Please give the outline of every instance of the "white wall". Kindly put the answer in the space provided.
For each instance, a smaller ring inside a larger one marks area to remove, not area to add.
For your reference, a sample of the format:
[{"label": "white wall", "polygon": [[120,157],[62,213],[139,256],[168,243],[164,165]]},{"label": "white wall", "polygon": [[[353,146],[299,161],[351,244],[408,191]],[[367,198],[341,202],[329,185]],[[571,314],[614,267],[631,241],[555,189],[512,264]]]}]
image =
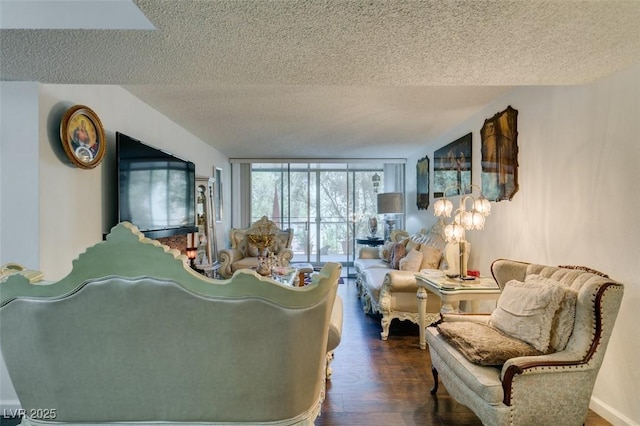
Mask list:
[{"label": "white wall", "polygon": [[[518,111],[519,189],[512,200],[493,203],[484,231],[469,231],[466,236],[473,246],[469,265],[488,275],[493,259],[507,258],[551,265],[565,264],[584,265],[602,271],[625,284],[625,294],[609,347],[593,393],[591,408],[614,424],[640,425],[640,406],[637,402],[640,394],[640,331],[636,312],[640,302],[640,277],[635,271],[640,261],[640,224],[637,219],[640,208],[640,192],[637,187],[640,177],[640,64],[590,85],[570,87],[521,88],[504,95],[477,114],[440,137],[427,143],[423,151],[416,152],[407,165],[407,188],[415,190],[415,163],[426,154],[433,160],[433,151],[469,132],[473,132],[473,183],[480,183],[480,130],[485,120],[510,105]],[[413,191],[408,202],[408,231],[414,232],[433,223],[433,197],[427,211],[416,211]]]},{"label": "white wall", "polygon": [[[221,165],[225,170],[229,170],[227,158],[118,86],[42,85],[40,91],[40,119],[43,124],[40,133],[40,180],[41,268],[50,279],[59,279],[71,270],[70,259],[74,258],[88,246],[95,244],[115,221],[115,132],[119,131],[151,145],[171,152],[195,163],[197,176],[212,176],[214,165]],[[86,170],[63,164],[64,158],[59,148],[59,140],[56,136],[59,128],[59,119],[66,109],[75,104],[83,104],[91,107],[100,118],[107,134],[108,145],[105,159],[96,169]],[[49,253],[59,253],[55,257]]]},{"label": "white wall", "polygon": [[[38,210],[34,207],[38,200],[38,164],[39,154],[38,135],[39,127],[37,122],[38,112],[37,102],[38,98],[38,85],[34,83],[14,83],[2,82],[0,86],[0,253],[0,265],[12,261],[30,268],[37,268],[39,264],[39,241]],[[23,250],[15,250],[19,246]]]},{"label": "white wall", "polygon": [[[38,189],[38,161],[39,157],[38,140],[38,84],[26,82],[15,83],[1,82],[0,87],[0,265],[10,262],[17,262],[30,269],[37,269],[40,262],[39,258]],[[20,408],[4,362],[0,355],[0,407],[7,410]]]},{"label": "white wall", "polygon": [[[46,279],[55,280],[62,278],[71,270],[72,261],[88,247],[102,240],[102,234],[115,222],[115,132],[119,131],[149,144],[166,150],[195,163],[197,176],[212,176],[214,165],[223,168],[226,176],[229,172],[228,159],[219,152],[183,129],[118,86],[52,85],[40,85],[36,83],[4,83],[0,84],[2,136],[0,170],[0,197],[3,201],[0,219],[0,265],[9,262],[21,262],[30,268],[43,270]],[[62,149],[59,136],[60,120],[66,109],[76,104],[88,105],[100,117],[106,133],[107,149],[103,163],[90,171],[69,166]],[[3,409],[17,408],[18,401],[11,383],[7,378],[3,359],[0,359],[0,404]],[[218,232],[220,247],[228,228],[224,222]],[[225,197],[229,194],[229,179],[225,177]],[[229,206],[225,206],[227,211],[224,217],[229,217]]]}]

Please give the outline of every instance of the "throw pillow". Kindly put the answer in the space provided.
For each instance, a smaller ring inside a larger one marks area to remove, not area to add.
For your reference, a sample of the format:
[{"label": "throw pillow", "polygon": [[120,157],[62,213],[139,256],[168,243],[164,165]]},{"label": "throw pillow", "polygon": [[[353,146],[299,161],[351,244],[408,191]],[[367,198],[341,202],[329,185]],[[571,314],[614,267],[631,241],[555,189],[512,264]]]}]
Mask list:
[{"label": "throw pillow", "polygon": [[485,366],[501,366],[508,360],[516,357],[541,355],[542,353],[529,344],[505,334],[496,329],[485,324],[470,322],[445,322],[437,325],[438,331],[448,343],[456,349],[468,360],[473,363]]},{"label": "throw pillow", "polygon": [[379,248],[379,256],[382,260],[386,262],[390,262],[391,260],[391,254],[395,243],[391,241],[388,241]]},{"label": "throw pillow", "polygon": [[406,255],[406,248],[403,242],[399,242],[394,244],[391,252],[390,261],[390,265],[392,269],[399,269],[399,263],[402,258]]},{"label": "throw pillow", "polygon": [[270,248],[270,251],[276,254],[280,253],[286,248],[288,239],[288,234],[286,231],[282,232],[283,231],[278,231],[275,235],[273,242]]},{"label": "throw pillow", "polygon": [[422,245],[420,248],[420,252],[422,253],[422,260],[420,270],[425,269],[439,269],[440,261],[442,257],[442,252],[438,249],[434,247],[426,245]]},{"label": "throw pillow", "polygon": [[408,254],[411,250],[419,250],[420,248],[420,243],[417,242],[411,239],[408,239],[407,238],[405,246]]},{"label": "throw pillow", "polygon": [[411,249],[404,258],[400,259],[399,264],[399,269],[401,270],[417,272],[420,270],[420,264],[421,266],[423,256],[422,253],[414,249]]},{"label": "throw pillow", "polygon": [[246,257],[258,257],[259,255],[259,250],[257,246],[251,243],[247,243],[247,249],[245,258]]},{"label": "throw pillow", "polygon": [[[578,292],[571,288],[565,286],[565,294],[561,304],[555,316],[552,324],[550,340],[549,350],[554,352],[561,351],[565,348],[573,329],[575,320],[575,314]],[[526,276],[525,282],[540,280],[547,280],[556,285],[563,285],[555,280],[548,279],[534,274]]]},{"label": "throw pillow", "polygon": [[541,352],[547,352],[550,344],[551,327],[556,313],[564,297],[565,290],[562,286],[551,283],[547,280],[532,280],[521,282],[514,280],[508,281],[498,300],[497,307],[491,314],[490,325],[510,336],[528,343]]}]

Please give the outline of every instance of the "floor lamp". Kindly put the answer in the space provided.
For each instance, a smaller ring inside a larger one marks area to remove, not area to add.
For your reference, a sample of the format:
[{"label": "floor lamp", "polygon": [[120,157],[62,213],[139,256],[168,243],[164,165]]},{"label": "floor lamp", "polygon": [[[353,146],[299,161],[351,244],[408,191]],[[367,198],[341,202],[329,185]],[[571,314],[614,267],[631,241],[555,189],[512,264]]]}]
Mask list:
[{"label": "floor lamp", "polygon": [[404,213],[404,194],[399,192],[394,192],[392,193],[383,193],[377,195],[377,214],[385,214],[385,220],[386,224],[385,231],[385,240],[389,240],[396,220],[395,215]]}]

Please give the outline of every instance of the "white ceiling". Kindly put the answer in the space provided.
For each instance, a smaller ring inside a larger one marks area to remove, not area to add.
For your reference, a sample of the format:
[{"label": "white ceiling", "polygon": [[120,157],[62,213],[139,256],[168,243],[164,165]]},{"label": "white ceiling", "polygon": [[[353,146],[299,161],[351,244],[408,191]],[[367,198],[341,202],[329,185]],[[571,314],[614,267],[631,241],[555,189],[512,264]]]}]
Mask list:
[{"label": "white ceiling", "polygon": [[[419,151],[425,142],[471,116],[496,97],[515,86],[586,84],[640,61],[640,1],[594,0],[505,1],[459,0],[341,0],[185,0],[179,1],[133,0],[156,30],[34,29],[0,29],[0,71],[2,80],[40,81],[48,84],[118,84],[229,157],[308,158],[405,157]],[[48,0],[57,3],[59,13],[66,13],[82,0]],[[1,0],[0,12],[7,13],[9,0]],[[128,0],[104,0],[94,3],[124,2]]]}]

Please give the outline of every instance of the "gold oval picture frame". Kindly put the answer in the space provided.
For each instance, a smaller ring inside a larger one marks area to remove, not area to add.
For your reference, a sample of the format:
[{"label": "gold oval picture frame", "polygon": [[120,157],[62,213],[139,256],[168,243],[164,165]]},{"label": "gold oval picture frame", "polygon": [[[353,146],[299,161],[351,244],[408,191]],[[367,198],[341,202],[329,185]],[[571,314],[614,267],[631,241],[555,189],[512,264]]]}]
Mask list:
[{"label": "gold oval picture frame", "polygon": [[106,143],[104,129],[100,120],[92,109],[83,105],[75,105],[67,110],[62,119],[60,127],[60,135],[63,147],[66,154],[73,164],[84,169],[90,169],[95,167],[102,161],[105,151],[105,147]]}]

